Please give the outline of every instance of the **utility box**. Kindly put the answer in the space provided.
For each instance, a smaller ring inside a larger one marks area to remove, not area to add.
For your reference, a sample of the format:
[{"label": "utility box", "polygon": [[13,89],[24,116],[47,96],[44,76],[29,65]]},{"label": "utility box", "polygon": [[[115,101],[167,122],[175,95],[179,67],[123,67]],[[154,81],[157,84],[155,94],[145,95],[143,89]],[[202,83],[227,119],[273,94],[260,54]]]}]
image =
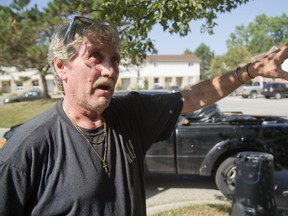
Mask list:
[{"label": "utility box", "polygon": [[277,215],[277,207],[274,188],[273,174],[274,170],[274,161],[273,155],[267,153],[259,152],[242,152],[237,155],[236,166],[235,192],[232,209],[232,216],[273,216]]}]

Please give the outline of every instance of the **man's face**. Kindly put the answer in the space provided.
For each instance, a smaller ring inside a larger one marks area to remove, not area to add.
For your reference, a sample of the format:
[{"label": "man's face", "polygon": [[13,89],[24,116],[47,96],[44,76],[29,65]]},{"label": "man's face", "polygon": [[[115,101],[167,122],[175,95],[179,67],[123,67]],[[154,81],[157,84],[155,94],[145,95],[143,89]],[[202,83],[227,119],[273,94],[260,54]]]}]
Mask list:
[{"label": "man's face", "polygon": [[119,46],[111,45],[104,40],[106,39],[100,40],[95,38],[88,40],[84,38],[84,40],[81,45],[78,54],[74,59],[68,63],[66,67],[67,73],[67,78],[66,83],[64,80],[65,90],[65,95],[72,98],[72,100],[86,109],[93,110],[102,113],[109,104],[119,75],[119,63],[120,59],[119,52]]}]

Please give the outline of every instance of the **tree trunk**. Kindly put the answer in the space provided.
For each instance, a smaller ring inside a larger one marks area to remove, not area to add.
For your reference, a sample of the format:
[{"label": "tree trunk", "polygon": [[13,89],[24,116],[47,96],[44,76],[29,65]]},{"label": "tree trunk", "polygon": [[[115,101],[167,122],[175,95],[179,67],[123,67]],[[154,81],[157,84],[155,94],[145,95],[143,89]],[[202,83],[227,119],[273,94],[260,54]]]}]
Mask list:
[{"label": "tree trunk", "polygon": [[46,78],[45,76],[47,73],[43,71],[41,71],[40,74],[42,84],[43,88],[43,97],[47,99],[50,99],[51,98],[49,94],[48,93],[48,88]]}]

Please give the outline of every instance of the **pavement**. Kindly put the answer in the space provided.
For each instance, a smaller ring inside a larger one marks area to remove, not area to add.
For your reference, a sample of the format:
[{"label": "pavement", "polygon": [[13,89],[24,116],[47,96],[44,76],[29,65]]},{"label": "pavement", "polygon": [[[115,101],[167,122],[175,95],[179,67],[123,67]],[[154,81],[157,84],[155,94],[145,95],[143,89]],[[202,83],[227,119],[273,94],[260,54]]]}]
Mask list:
[{"label": "pavement", "polygon": [[8,128],[0,128],[0,139],[2,139],[5,132],[9,130]]},{"label": "pavement", "polygon": [[161,212],[167,211],[191,205],[206,204],[224,204],[230,203],[216,187],[214,180],[214,178],[194,175],[162,175],[158,175],[150,176],[146,177],[146,194],[147,216],[152,216]]},{"label": "pavement", "polygon": [[161,212],[164,212],[191,205],[212,204],[225,204],[230,202],[226,200],[221,193],[221,192],[215,189],[197,189],[193,188],[187,189],[172,188],[151,198],[146,199],[147,211],[147,216],[152,216]]}]

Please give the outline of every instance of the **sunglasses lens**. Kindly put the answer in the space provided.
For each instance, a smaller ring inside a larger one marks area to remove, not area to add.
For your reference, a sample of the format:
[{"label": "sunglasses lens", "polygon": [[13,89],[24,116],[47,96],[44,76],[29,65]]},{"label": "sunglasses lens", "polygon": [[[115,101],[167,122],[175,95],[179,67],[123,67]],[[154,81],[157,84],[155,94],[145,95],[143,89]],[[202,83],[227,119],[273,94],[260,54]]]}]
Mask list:
[{"label": "sunglasses lens", "polygon": [[85,17],[77,17],[77,20],[82,21],[80,22],[88,24],[92,24],[95,22],[93,20]]}]

